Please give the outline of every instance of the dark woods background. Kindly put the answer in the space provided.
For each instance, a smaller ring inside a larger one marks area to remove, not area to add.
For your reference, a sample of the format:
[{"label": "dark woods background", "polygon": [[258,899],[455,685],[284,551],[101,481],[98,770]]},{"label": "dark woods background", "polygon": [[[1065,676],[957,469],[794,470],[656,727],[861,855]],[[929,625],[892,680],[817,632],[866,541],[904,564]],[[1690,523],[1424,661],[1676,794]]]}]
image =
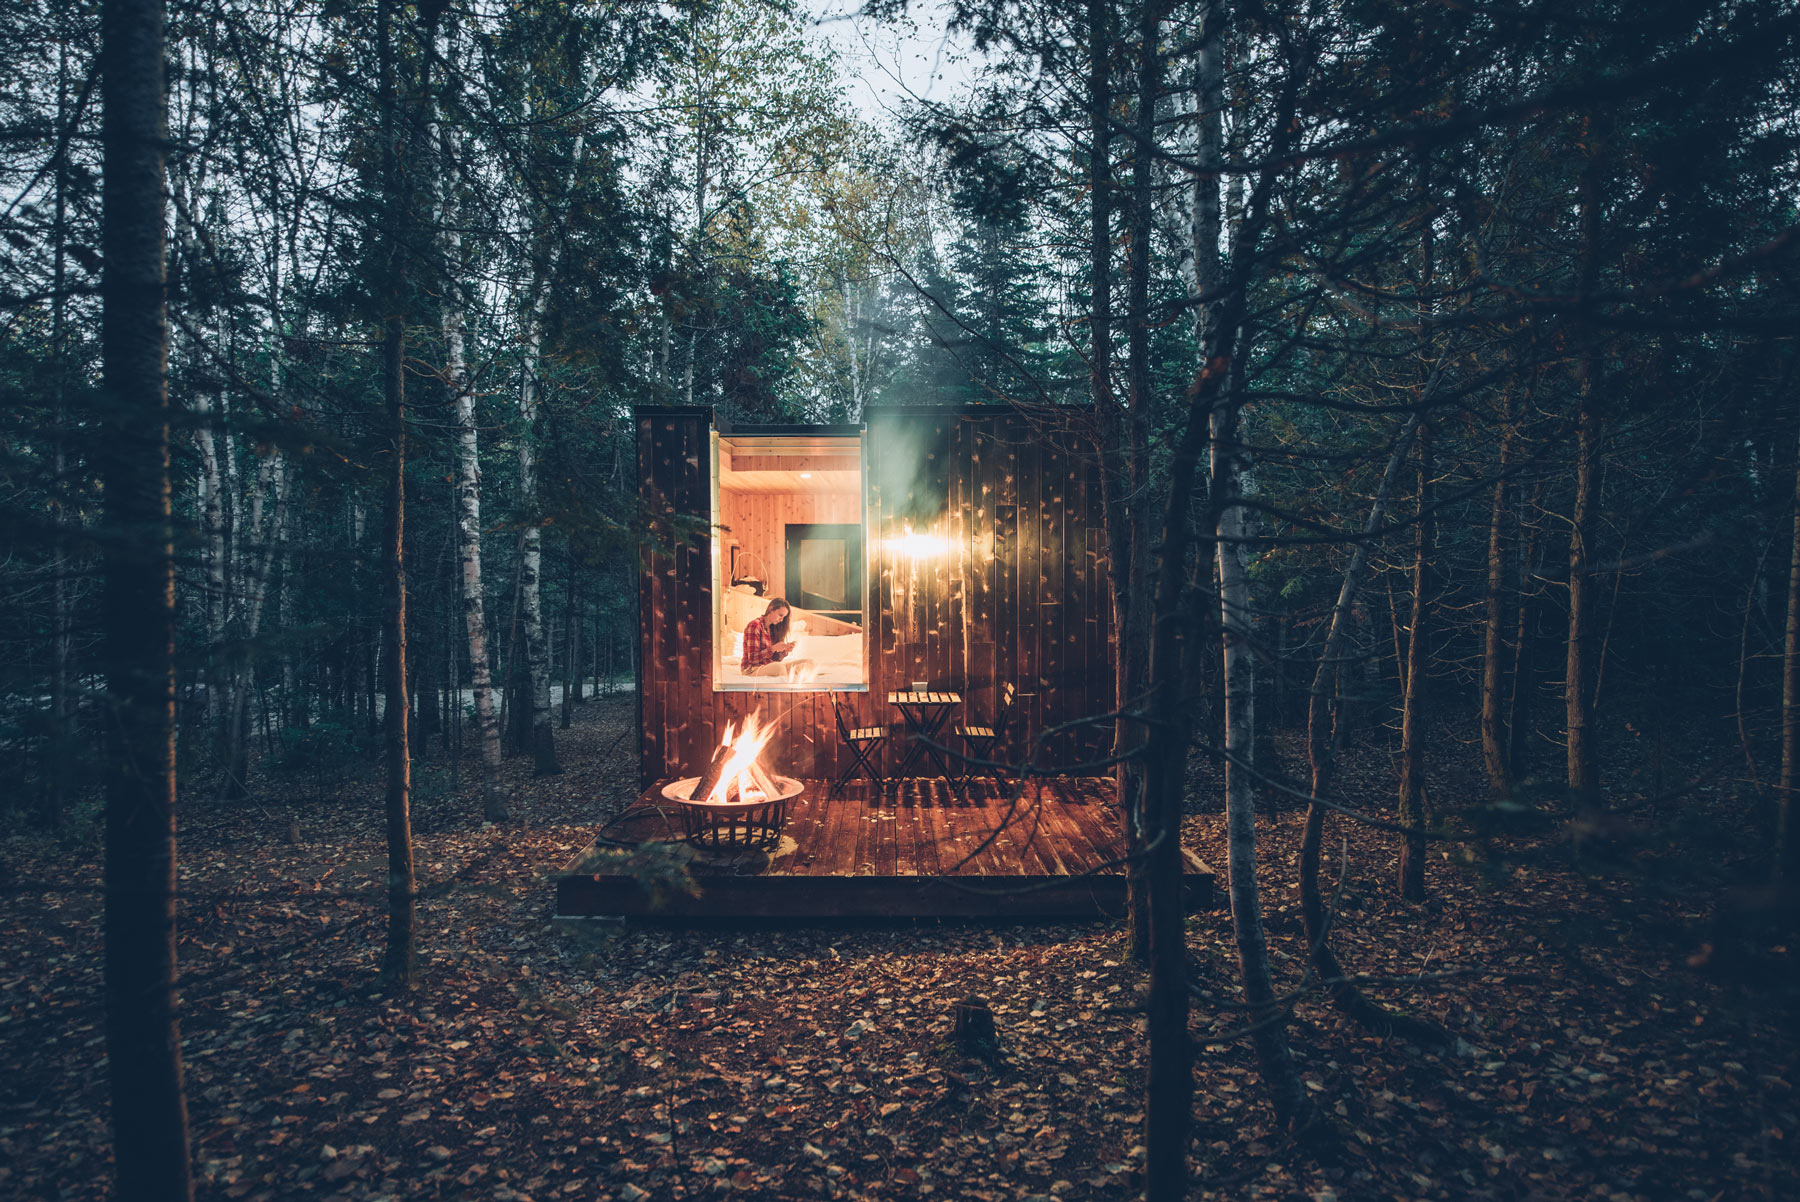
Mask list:
[{"label": "dark woods background", "polygon": [[[1324,611],[1402,421],[1419,411],[1429,447],[1427,718],[1475,733],[1489,623],[1500,635],[1486,668],[1497,779],[1562,782],[1572,522],[1584,525],[1578,579],[1596,735],[1646,798],[1674,786],[1666,755],[1696,753],[1771,821],[1795,453],[1791,14],[1781,5],[1524,6],[1481,13],[1375,3],[1218,6],[1222,112],[1202,122],[1195,75],[1208,6],[997,5],[961,14],[990,64],[966,109],[916,109],[898,136],[850,112],[802,15],[750,4],[402,8],[393,27],[400,123],[398,189],[382,189],[373,8],[331,3],[276,8],[178,4],[169,9],[169,305],[182,779],[227,795],[278,766],[340,775],[372,747],[380,701],[383,231],[391,222],[405,263],[411,654],[416,754],[455,752],[471,709],[466,587],[479,588],[483,641],[514,747],[528,746],[535,678],[603,689],[629,671],[636,519],[626,413],[637,402],[714,403],[737,418],[842,420],[877,402],[1118,403],[1145,422],[1144,482],[1160,480],[1198,364],[1197,180],[1222,208],[1223,261],[1245,307],[1235,366],[1242,387],[1261,717],[1277,730],[1301,721]],[[98,392],[98,9],[22,3],[0,29],[17,84],[5,97],[4,554],[0,723],[15,808],[54,826],[92,793],[98,541],[107,536],[92,458],[113,425]],[[1403,471],[1345,651],[1345,735],[1390,721],[1406,655],[1419,463]],[[1108,238],[1110,332],[1095,382],[1094,231]],[[479,573],[468,581],[458,484],[477,494]],[[1144,16],[1157,22],[1153,113],[1142,115]],[[1148,258],[1139,313],[1125,292],[1138,253]],[[1133,324],[1144,326],[1141,382],[1124,351]],[[526,532],[541,540],[541,565],[524,572]],[[1096,79],[1107,120],[1093,155]]]}]

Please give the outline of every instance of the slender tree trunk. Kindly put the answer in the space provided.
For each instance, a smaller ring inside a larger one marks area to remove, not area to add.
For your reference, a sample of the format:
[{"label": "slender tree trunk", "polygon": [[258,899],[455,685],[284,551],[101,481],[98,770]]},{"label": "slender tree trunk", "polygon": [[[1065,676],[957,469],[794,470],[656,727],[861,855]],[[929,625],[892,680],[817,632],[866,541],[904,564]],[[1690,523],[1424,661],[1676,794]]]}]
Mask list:
[{"label": "slender tree trunk", "polygon": [[[1252,614],[1249,579],[1244,558],[1247,516],[1243,502],[1244,451],[1238,432],[1245,377],[1240,352],[1257,248],[1268,226],[1275,167],[1297,126],[1289,96],[1282,97],[1271,150],[1236,215],[1229,263],[1220,258],[1217,238],[1197,246],[1197,271],[1216,269],[1216,282],[1203,285],[1202,294],[1213,299],[1201,307],[1201,361],[1188,393],[1187,423],[1169,469],[1169,502],[1163,526],[1163,589],[1180,567],[1169,562],[1187,546],[1189,513],[1200,484],[1200,465],[1210,442],[1207,536],[1217,567],[1223,706],[1229,903],[1251,1042],[1278,1122],[1302,1136],[1314,1130],[1319,1119],[1305,1092],[1285,1035],[1285,1014],[1275,994],[1257,877],[1254,781],[1244,766],[1251,764],[1254,741],[1254,668],[1249,641]],[[1227,8],[1213,0],[1207,12],[1207,21],[1226,19]]]},{"label": "slender tree trunk", "polygon": [[1793,524],[1783,658],[1781,720],[1781,754],[1779,778],[1776,853],[1774,873],[1777,884],[1800,880],[1800,851],[1795,842],[1795,790],[1800,787],[1800,451],[1797,450]]},{"label": "slender tree trunk", "polygon": [[222,764],[225,760],[224,714],[226,694],[225,640],[229,613],[227,575],[227,542],[224,503],[225,486],[214,426],[218,409],[204,384],[195,395],[202,407],[194,433],[201,467],[196,477],[206,568],[206,590],[202,607],[206,644],[205,673],[205,717],[214,755]]},{"label": "slender tree trunk", "polygon": [[383,350],[383,377],[391,455],[384,533],[386,714],[386,808],[388,855],[388,922],[383,974],[395,984],[410,986],[413,979],[416,880],[410,820],[410,752],[408,730],[407,621],[404,541],[406,429],[405,398],[405,302],[407,291],[405,252],[401,242],[405,219],[405,196],[399,159],[405,133],[400,118],[392,0],[380,0],[378,22],[383,158],[383,215],[387,278]]},{"label": "slender tree trunk", "polygon": [[1431,485],[1433,469],[1429,425],[1421,423],[1417,439],[1419,459],[1415,556],[1413,571],[1413,591],[1402,702],[1402,744],[1397,821],[1410,829],[1403,835],[1398,864],[1399,889],[1402,897],[1416,902],[1425,899],[1424,863],[1427,850],[1423,827],[1431,820],[1424,762],[1423,706],[1429,645],[1428,630],[1431,600],[1429,593],[1433,550]]},{"label": "slender tree trunk", "polygon": [[1533,654],[1535,635],[1533,589],[1538,568],[1539,544],[1537,522],[1526,518],[1527,511],[1536,513],[1541,500],[1542,486],[1534,484],[1529,500],[1521,506],[1519,516],[1518,593],[1515,617],[1514,648],[1507,722],[1507,772],[1509,780],[1517,780],[1528,775],[1529,755],[1527,740],[1531,728],[1530,713],[1535,664]]},{"label": "slender tree trunk", "polygon": [[[1130,958],[1142,964],[1149,950],[1149,910],[1144,878],[1144,768],[1137,756],[1142,744],[1142,725],[1129,716],[1140,705],[1150,637],[1141,611],[1142,598],[1132,596],[1134,558],[1143,552],[1133,539],[1132,503],[1135,473],[1125,414],[1121,411],[1112,384],[1112,217],[1114,202],[1111,158],[1113,130],[1111,65],[1114,8],[1103,0],[1090,0],[1087,8],[1090,206],[1090,315],[1089,389],[1101,427],[1103,505],[1108,538],[1109,582],[1119,649],[1114,661],[1114,717],[1113,746],[1115,787],[1128,857],[1127,875]],[[1141,310],[1132,310],[1132,322],[1142,318]]]},{"label": "slender tree trunk", "polygon": [[176,880],[174,718],[174,592],[168,425],[164,150],[167,129],[163,7],[154,0],[107,0],[102,9],[100,65],[104,99],[102,138],[102,327],[104,422],[110,436],[95,442],[106,507],[103,597],[106,833],[104,888],[106,1037],[117,1197],[124,1202],[177,1202],[193,1197],[188,1122],[176,1008]]},{"label": "slender tree trunk", "polygon": [[1498,469],[1490,515],[1484,619],[1483,666],[1481,692],[1480,727],[1484,764],[1491,792],[1498,797],[1507,796],[1512,786],[1508,771],[1507,738],[1503,701],[1505,644],[1503,636],[1506,565],[1505,533],[1509,515],[1510,482],[1507,477],[1515,435],[1511,397],[1508,393],[1502,418],[1505,425],[1499,452]]},{"label": "slender tree trunk", "polygon": [[[52,519],[54,530],[54,568],[52,610],[51,730],[46,788],[40,816],[45,827],[59,827],[67,808],[73,765],[75,716],[71,675],[73,638],[72,555],[71,523],[66,497],[69,481],[67,426],[67,298],[66,294],[68,158],[66,151],[57,156],[52,234],[52,351],[55,372],[52,447]],[[69,119],[67,43],[58,47],[58,137],[66,129]]]},{"label": "slender tree trunk", "polygon": [[[416,728],[412,730],[414,759],[429,757],[431,740],[441,732],[441,714],[439,680],[441,661],[433,644],[442,624],[438,621],[439,608],[433,605],[430,619],[416,622],[415,629],[430,630],[430,635],[423,640],[412,638],[413,648],[410,657],[410,668],[414,691],[414,705],[417,716]],[[430,575],[434,581],[442,579],[442,571],[434,570]]]},{"label": "slender tree trunk", "polygon": [[[1150,974],[1147,1013],[1148,1052],[1145,1091],[1145,1198],[1154,1202],[1186,1197],[1188,1145],[1192,1116],[1192,1046],[1188,1030],[1189,982],[1185,911],[1182,902],[1182,815],[1191,724],[1184,649],[1188,573],[1185,560],[1190,537],[1188,504],[1172,499],[1166,513],[1159,564],[1153,575],[1148,466],[1153,390],[1150,360],[1149,261],[1155,175],[1156,113],[1164,72],[1160,44],[1163,4],[1149,0],[1139,12],[1137,117],[1132,149],[1131,258],[1128,281],[1131,481],[1131,528],[1130,619],[1140,624],[1132,650],[1142,660],[1131,667],[1128,685],[1132,708],[1155,714],[1174,727],[1147,737],[1144,725],[1135,723],[1132,739],[1141,756],[1142,826],[1145,839],[1142,879]],[[1197,473],[1198,448],[1192,442],[1175,489],[1190,488]]]},{"label": "slender tree trunk", "polygon": [[[1145,502],[1137,487],[1140,458],[1135,449],[1130,413],[1122,411],[1112,385],[1112,216],[1114,200],[1111,162],[1113,6],[1100,0],[1089,0],[1090,305],[1091,350],[1089,383],[1102,431],[1102,487],[1109,546],[1109,569],[1118,651],[1114,664],[1114,776],[1128,857],[1127,875],[1130,959],[1141,964],[1149,957],[1149,914],[1142,855],[1145,840],[1143,726],[1131,716],[1141,708],[1151,636],[1145,619],[1148,600],[1135,586],[1143,582],[1139,564],[1146,550],[1138,536]],[[1136,365],[1143,356],[1141,325],[1144,319],[1135,232],[1127,299],[1132,407],[1142,399]],[[1136,176],[1146,176],[1148,156],[1139,155]],[[1133,221],[1137,220],[1134,188]]]},{"label": "slender tree trunk", "polygon": [[1322,842],[1328,811],[1324,803],[1334,780],[1336,760],[1332,747],[1330,714],[1343,651],[1346,646],[1355,598],[1365,575],[1370,548],[1367,538],[1381,528],[1386,505],[1422,420],[1415,411],[1398,434],[1364,528],[1365,539],[1353,547],[1327,627],[1308,699],[1307,747],[1311,781],[1300,859],[1299,883],[1305,935],[1315,974],[1325,983],[1334,1002],[1354,1020],[1378,1035],[1395,1033],[1397,1018],[1368,998],[1345,974],[1329,943],[1329,922],[1319,885]]},{"label": "slender tree trunk", "polygon": [[530,741],[536,777],[554,775],[561,772],[556,756],[550,697],[550,660],[547,635],[543,619],[541,578],[542,542],[537,513],[539,503],[536,462],[536,431],[541,410],[539,379],[544,291],[549,287],[547,274],[534,303],[525,345],[525,366],[520,388],[519,489],[523,513],[522,539],[519,575],[520,609],[526,651],[527,687],[530,710]]},{"label": "slender tree trunk", "polygon": [[1592,633],[1593,582],[1589,569],[1595,522],[1600,422],[1584,386],[1578,421],[1578,460],[1569,559],[1569,608],[1565,681],[1565,713],[1567,728],[1567,784],[1577,811],[1590,811],[1598,805],[1598,769],[1593,745],[1592,658],[1589,647]]},{"label": "slender tree trunk", "polygon": [[[500,721],[493,700],[493,679],[488,661],[488,619],[481,568],[481,430],[475,421],[475,398],[468,374],[468,307],[463,291],[463,235],[457,221],[454,170],[458,142],[449,122],[442,122],[437,141],[437,197],[445,270],[445,292],[438,308],[445,347],[445,380],[455,409],[455,533],[463,587],[463,628],[468,646],[470,688],[475,704],[475,736],[481,748],[481,813],[490,823],[507,820],[506,792],[500,783]],[[439,58],[448,59],[452,53],[447,30],[439,42]],[[454,696],[461,698],[461,683],[453,672],[447,685]],[[461,699],[453,709],[461,735]]]},{"label": "slender tree trunk", "polygon": [[274,566],[285,549],[291,476],[285,457],[277,451],[264,459],[259,469],[247,523],[251,542],[237,536],[237,553],[229,556],[236,579],[230,600],[236,611],[224,628],[230,645],[224,660],[230,667],[220,677],[225,687],[226,701],[221,749],[224,772],[222,796],[232,800],[247,795],[250,696],[255,687],[254,665],[249,658],[248,646],[258,637]]},{"label": "slender tree trunk", "polygon": [[[530,706],[525,694],[529,686],[529,674],[520,670],[521,657],[519,650],[521,624],[520,620],[522,591],[516,574],[512,591],[509,623],[504,653],[504,671],[500,717],[506,755],[519,755],[529,746],[530,728]],[[524,535],[521,531],[516,542],[516,557],[521,563],[523,559]]]},{"label": "slender tree trunk", "polygon": [[[1224,191],[1225,186],[1224,115],[1227,105],[1225,73],[1230,6],[1222,0],[1206,0],[1200,8],[1201,28],[1195,55],[1194,102],[1196,110],[1195,170],[1192,175],[1190,248],[1193,268],[1188,297],[1194,305],[1193,335],[1202,360],[1196,367],[1207,371],[1205,359],[1219,343],[1217,315],[1221,309],[1219,294],[1226,282],[1222,244],[1225,231]],[[1218,556],[1216,547],[1195,566],[1196,581],[1205,580],[1209,600],[1197,622],[1196,638],[1202,630],[1210,641],[1198,685],[1202,689],[1207,738],[1216,745],[1224,744],[1225,701],[1222,657],[1210,653],[1210,647],[1223,646],[1222,608],[1211,600],[1218,596]]]},{"label": "slender tree trunk", "polygon": [[441,157],[444,246],[448,282],[441,310],[442,330],[446,351],[446,382],[453,393],[457,432],[456,471],[457,527],[464,619],[474,708],[482,766],[482,809],[487,821],[504,822],[510,817],[503,787],[500,725],[493,693],[487,635],[481,541],[481,483],[478,428],[474,395],[466,363],[467,314],[461,284],[463,248],[453,212],[454,196],[448,169],[455,156],[454,135],[445,127]]},{"label": "slender tree trunk", "polygon": [[[1568,594],[1569,606],[1565,672],[1566,782],[1577,813],[1589,813],[1599,805],[1599,776],[1593,729],[1594,711],[1592,685],[1595,670],[1589,648],[1592,628],[1593,582],[1589,570],[1596,527],[1602,424],[1594,394],[1595,357],[1592,346],[1593,334],[1584,327],[1579,333],[1576,487],[1570,537]],[[1596,275],[1598,224],[1597,149],[1579,184],[1581,240],[1580,294],[1585,297],[1592,288]]]},{"label": "slender tree trunk", "polygon": [[[1240,500],[1241,474],[1237,394],[1228,386],[1212,413],[1212,475],[1220,600],[1225,711],[1225,773],[1229,900],[1248,1017],[1257,1027],[1251,1038],[1280,1122],[1302,1128],[1311,1126],[1311,1112],[1278,1013],[1257,877],[1254,779],[1248,770],[1254,747],[1254,665],[1250,643],[1253,608],[1244,555],[1245,513]],[[1236,370],[1216,359],[1212,370]]]},{"label": "slender tree trunk", "polygon": [[581,626],[575,592],[576,578],[574,553],[572,547],[568,555],[567,595],[564,608],[564,626],[563,669],[564,691],[560,707],[560,726],[567,730],[572,722],[574,706],[579,699],[580,689],[580,638]]}]

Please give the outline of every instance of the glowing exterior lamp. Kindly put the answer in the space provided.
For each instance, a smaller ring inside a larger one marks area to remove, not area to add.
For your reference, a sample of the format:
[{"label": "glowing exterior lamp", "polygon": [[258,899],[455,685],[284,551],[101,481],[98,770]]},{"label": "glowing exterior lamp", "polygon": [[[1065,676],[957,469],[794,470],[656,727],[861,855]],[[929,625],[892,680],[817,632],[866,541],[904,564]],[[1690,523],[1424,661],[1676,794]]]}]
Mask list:
[{"label": "glowing exterior lamp", "polygon": [[915,533],[908,523],[902,535],[888,539],[888,545],[892,551],[898,555],[914,559],[923,558],[945,554],[948,550],[948,540],[942,537],[924,533]]}]

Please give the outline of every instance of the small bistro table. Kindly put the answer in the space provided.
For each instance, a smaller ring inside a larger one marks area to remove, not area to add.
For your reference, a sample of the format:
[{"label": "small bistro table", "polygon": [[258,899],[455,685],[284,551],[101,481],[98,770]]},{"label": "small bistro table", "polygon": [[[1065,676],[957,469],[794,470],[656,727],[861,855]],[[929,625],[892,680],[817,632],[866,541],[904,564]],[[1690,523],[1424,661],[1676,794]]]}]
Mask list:
[{"label": "small bistro table", "polygon": [[957,692],[926,692],[896,691],[888,694],[888,702],[902,713],[909,733],[909,748],[896,771],[895,776],[905,776],[915,760],[923,756],[935,761],[945,777],[950,777],[949,763],[942,749],[928,744],[939,741],[939,733],[954,709],[962,704],[963,698]]}]

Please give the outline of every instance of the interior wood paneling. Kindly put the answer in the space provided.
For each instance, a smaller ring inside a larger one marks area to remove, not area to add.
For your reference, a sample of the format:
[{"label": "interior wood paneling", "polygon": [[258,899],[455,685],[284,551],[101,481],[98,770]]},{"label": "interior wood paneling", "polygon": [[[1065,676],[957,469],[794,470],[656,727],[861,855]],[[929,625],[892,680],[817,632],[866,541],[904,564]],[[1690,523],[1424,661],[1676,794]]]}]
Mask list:
[{"label": "interior wood paneling", "polygon": [[720,498],[720,523],[729,530],[719,532],[728,545],[735,539],[739,547],[740,562],[746,552],[756,555],[766,566],[765,596],[781,595],[786,580],[785,529],[789,523],[859,523],[861,519],[861,498],[858,492],[802,492],[775,494],[727,492],[722,480]]}]

